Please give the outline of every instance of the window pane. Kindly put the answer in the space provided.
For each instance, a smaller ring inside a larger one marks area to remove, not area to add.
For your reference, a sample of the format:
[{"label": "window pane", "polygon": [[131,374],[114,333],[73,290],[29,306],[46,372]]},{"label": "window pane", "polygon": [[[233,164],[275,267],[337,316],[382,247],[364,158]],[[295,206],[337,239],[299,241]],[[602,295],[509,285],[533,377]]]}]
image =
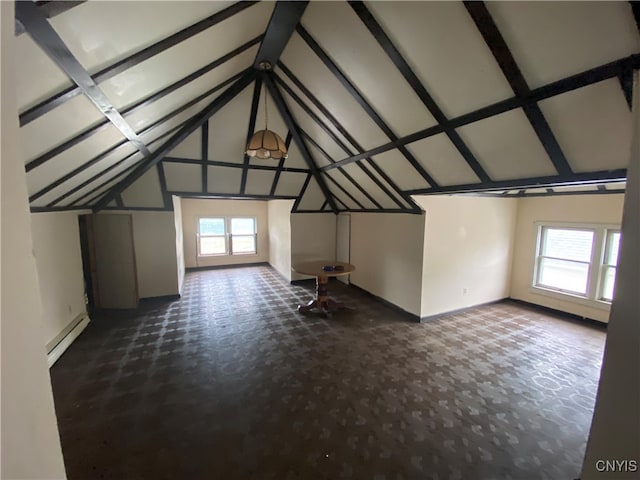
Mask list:
[{"label": "window pane", "polygon": [[252,218],[231,218],[231,233],[237,235],[251,235],[255,233],[255,220]]},{"label": "window pane", "polygon": [[254,235],[248,236],[238,236],[234,235],[232,238],[232,248],[234,254],[241,253],[256,253],[255,237]]},{"label": "window pane", "polygon": [[203,255],[226,254],[225,240],[225,236],[219,237],[200,237],[200,254]]},{"label": "window pane", "polygon": [[587,284],[589,269],[589,265],[566,261],[553,259],[543,258],[540,262],[538,277],[538,284],[544,286],[577,293],[585,295],[587,290]]},{"label": "window pane", "polygon": [[542,255],[571,260],[589,262],[591,257],[594,232],[586,230],[544,228],[543,248]]},{"label": "window pane", "polygon": [[608,243],[607,257],[605,263],[609,265],[617,265],[618,261],[619,247],[621,235],[620,232],[610,232],[608,239],[609,245]]},{"label": "window pane", "polygon": [[199,218],[199,231],[200,235],[224,235],[225,229],[224,218]]},{"label": "window pane", "polygon": [[605,267],[604,275],[603,280],[602,295],[602,299],[612,301],[613,297],[615,283],[616,267]]}]

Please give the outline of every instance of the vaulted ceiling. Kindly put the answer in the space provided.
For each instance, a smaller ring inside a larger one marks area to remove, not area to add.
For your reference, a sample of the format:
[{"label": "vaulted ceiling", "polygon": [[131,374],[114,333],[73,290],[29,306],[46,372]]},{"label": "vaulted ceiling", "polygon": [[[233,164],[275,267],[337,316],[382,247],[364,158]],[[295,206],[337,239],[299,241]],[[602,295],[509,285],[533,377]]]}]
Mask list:
[{"label": "vaulted ceiling", "polygon": [[[631,140],[632,119],[630,110],[633,70],[640,67],[640,38],[632,4],[625,2],[274,2],[140,1],[34,2],[16,1],[17,76],[20,131],[32,211],[79,209],[172,209],[171,196],[294,199],[294,212],[365,211],[420,212],[410,195],[480,192],[511,196],[623,191]],[[290,156],[282,160],[248,158],[244,152],[249,136],[264,125],[266,104],[269,127],[286,139]],[[258,67],[265,59],[274,66],[267,72]]]}]

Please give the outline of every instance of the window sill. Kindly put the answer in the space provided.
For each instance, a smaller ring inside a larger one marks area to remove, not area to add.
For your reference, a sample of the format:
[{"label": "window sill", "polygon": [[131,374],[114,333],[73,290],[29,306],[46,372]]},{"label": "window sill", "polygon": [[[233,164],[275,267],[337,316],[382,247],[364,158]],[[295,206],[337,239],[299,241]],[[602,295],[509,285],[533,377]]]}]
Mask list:
[{"label": "window sill", "polygon": [[597,309],[605,311],[610,311],[611,303],[603,301],[591,299],[577,295],[557,291],[536,286],[529,286],[529,293],[536,294],[552,298]]}]

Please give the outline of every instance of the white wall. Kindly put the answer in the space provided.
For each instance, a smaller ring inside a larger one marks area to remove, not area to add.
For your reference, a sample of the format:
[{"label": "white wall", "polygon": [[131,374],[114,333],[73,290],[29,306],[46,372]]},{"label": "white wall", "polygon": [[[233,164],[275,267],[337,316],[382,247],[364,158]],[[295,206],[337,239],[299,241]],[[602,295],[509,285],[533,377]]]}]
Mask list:
[{"label": "white wall", "polygon": [[291,210],[293,206],[294,200],[273,200],[268,202],[268,220],[269,242],[269,263],[275,269],[289,282],[292,276],[291,267]]},{"label": "white wall", "polygon": [[[267,201],[244,200],[194,199],[182,198],[182,221],[184,240],[184,255],[185,263],[187,268],[264,262],[269,262],[269,243]],[[219,256],[208,256],[198,257],[196,247],[198,218],[203,216],[249,216],[256,217],[258,242],[256,255]]]},{"label": "white wall", "polygon": [[174,196],[172,198],[174,210],[174,219],[175,241],[177,265],[178,283],[178,294],[182,295],[185,272],[184,250],[184,246],[182,226],[182,210],[180,197]]},{"label": "white wall", "polygon": [[512,275],[511,296],[518,299],[604,322],[608,321],[609,313],[608,309],[596,308],[576,302],[559,299],[531,291],[537,234],[535,222],[539,221],[606,224],[620,224],[622,215],[623,195],[611,194],[613,195],[595,195],[532,197],[519,199],[518,213]]},{"label": "white wall", "polygon": [[179,294],[178,277],[178,263],[176,249],[176,232],[173,212],[157,212],[133,211],[133,231],[138,283],[138,290],[140,298],[146,298],[170,295],[175,295]]},{"label": "white wall", "polygon": [[46,343],[53,342],[78,316],[86,313],[84,279],[77,212],[62,212],[60,213],[37,213],[31,215],[33,245],[43,309],[43,324]]},{"label": "white wall", "polygon": [[[291,224],[291,261],[293,266],[301,262],[317,260],[325,260],[334,261],[336,254],[336,222],[337,216],[332,213],[303,213],[299,214],[292,214],[290,218]],[[293,280],[303,279],[312,277],[297,274],[293,271],[292,276]]]},{"label": "white wall", "polygon": [[42,324],[42,312],[35,260],[32,253],[32,238],[24,162],[18,143],[18,118],[15,94],[14,2],[0,2],[0,100],[2,104],[0,126],[0,158],[1,178],[0,207],[2,227],[1,256],[2,260],[1,271],[2,294],[0,306],[1,315],[0,338],[1,394],[0,398],[1,424],[0,458],[1,462],[0,477],[4,479],[61,479],[66,477],[60,445],[45,351],[45,337]]},{"label": "white wall", "polygon": [[456,196],[417,196],[413,198],[426,211],[421,303],[421,317],[427,317],[509,297],[511,264],[517,209],[517,200],[486,197]]},{"label": "white wall", "polygon": [[399,307],[415,315],[420,315],[424,234],[425,220],[424,215],[373,213],[351,213],[351,263],[357,268],[351,275],[351,283],[394,304]]}]

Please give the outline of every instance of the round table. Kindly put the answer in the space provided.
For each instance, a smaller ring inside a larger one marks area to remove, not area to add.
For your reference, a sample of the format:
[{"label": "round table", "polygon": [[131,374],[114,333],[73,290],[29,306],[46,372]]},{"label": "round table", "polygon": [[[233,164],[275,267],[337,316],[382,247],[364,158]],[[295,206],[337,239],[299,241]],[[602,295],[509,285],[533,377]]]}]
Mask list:
[{"label": "round table", "polygon": [[[299,274],[314,276],[316,277],[316,296],[306,304],[298,306],[298,311],[302,313],[306,313],[315,308],[319,308],[325,312],[332,308],[338,308],[344,305],[331,299],[328,294],[328,286],[329,278],[350,274],[355,270],[354,266],[348,263],[322,260],[296,264],[292,269]],[[333,268],[332,270],[325,267]]]}]

